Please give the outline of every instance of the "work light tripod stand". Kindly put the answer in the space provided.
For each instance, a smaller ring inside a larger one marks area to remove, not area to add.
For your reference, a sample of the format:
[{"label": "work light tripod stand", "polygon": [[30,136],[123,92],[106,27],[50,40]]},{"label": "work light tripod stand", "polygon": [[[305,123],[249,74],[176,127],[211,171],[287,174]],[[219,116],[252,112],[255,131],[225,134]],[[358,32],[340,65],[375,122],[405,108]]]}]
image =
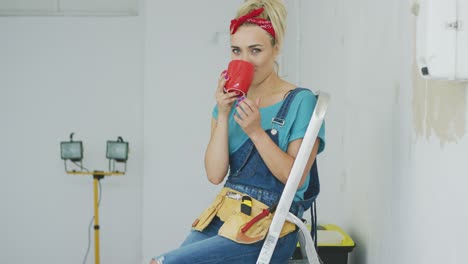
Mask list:
[{"label": "work light tripod stand", "polygon": [[[73,138],[74,133],[70,133],[70,141],[64,141],[60,143],[61,151],[61,159],[64,160],[65,171],[69,174],[76,175],[92,175],[93,179],[94,199],[93,198],[94,214],[94,227],[95,249],[95,264],[100,264],[100,239],[99,232],[100,228],[99,221],[99,204],[100,196],[98,188],[101,178],[102,180],[105,176],[118,175],[124,175],[126,171],[129,149],[129,143],[123,140],[123,138],[119,136],[116,141],[108,140],[106,150],[106,157],[109,161],[109,171],[107,172],[96,170],[92,172],[83,167],[82,163],[83,157],[83,145],[82,141],[74,141]],[[67,164],[71,162],[80,168],[80,171],[68,169]],[[116,163],[124,163],[124,172],[116,170]]]},{"label": "work light tripod stand", "polygon": [[124,175],[124,172],[117,172],[119,171],[111,172],[97,171],[89,172],[85,172],[67,171],[68,174],[77,175],[93,175],[93,181],[94,197],[93,201],[94,211],[94,238],[95,246],[94,244],[95,254],[95,264],[100,264],[100,235],[99,230],[100,232],[99,217],[99,193],[98,186],[100,180],[107,176],[116,175],[114,176]]}]

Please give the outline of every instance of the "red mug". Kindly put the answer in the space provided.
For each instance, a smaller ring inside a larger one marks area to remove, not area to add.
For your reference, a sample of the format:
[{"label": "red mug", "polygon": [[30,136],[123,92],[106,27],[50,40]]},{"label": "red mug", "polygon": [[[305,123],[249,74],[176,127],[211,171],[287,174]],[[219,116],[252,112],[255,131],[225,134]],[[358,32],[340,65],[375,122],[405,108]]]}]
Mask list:
[{"label": "red mug", "polygon": [[228,64],[227,75],[229,78],[226,83],[224,89],[227,92],[238,92],[238,96],[245,96],[247,93],[253,79],[254,73],[254,66],[250,63],[246,61],[240,60],[233,60]]}]

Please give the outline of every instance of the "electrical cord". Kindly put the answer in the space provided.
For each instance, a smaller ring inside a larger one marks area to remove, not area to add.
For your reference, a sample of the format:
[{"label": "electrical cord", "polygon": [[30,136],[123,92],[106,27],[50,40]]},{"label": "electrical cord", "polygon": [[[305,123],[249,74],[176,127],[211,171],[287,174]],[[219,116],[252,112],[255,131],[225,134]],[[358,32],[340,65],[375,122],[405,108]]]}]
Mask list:
[{"label": "electrical cord", "polygon": [[72,163],[81,168],[81,170],[86,170],[84,171],[88,172],[90,171],[86,168],[82,166],[82,163],[78,164],[77,162],[73,161],[71,161]]},{"label": "electrical cord", "polygon": [[[89,253],[91,245],[91,233],[92,225],[95,217],[94,215],[91,219],[91,220],[88,227],[88,244],[85,256],[83,260],[83,264],[85,264],[87,260]],[[99,190],[98,197],[99,195],[98,204],[98,209],[99,207],[101,202],[102,194],[102,186],[100,181],[98,181],[99,186]]]}]

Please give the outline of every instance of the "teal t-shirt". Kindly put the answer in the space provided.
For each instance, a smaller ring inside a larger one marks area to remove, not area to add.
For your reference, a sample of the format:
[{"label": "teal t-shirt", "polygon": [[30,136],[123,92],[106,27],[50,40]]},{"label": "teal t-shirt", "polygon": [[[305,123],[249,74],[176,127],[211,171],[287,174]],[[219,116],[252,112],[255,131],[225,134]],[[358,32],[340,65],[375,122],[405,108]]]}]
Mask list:
[{"label": "teal t-shirt", "polygon": [[[304,136],[316,104],[317,99],[313,93],[308,91],[300,91],[296,96],[291,104],[287,115],[285,119],[285,123],[283,127],[279,129],[276,124],[274,127],[279,130],[279,147],[286,152],[289,143],[295,140],[304,138]],[[229,129],[228,133],[229,137],[229,153],[232,154],[249,138],[234,119],[235,109],[235,102],[229,116]],[[284,100],[266,107],[260,108],[261,120],[261,125],[264,130],[273,128],[272,120],[277,114]],[[323,152],[325,145],[325,124],[322,124],[318,136],[320,143],[318,153]],[[305,192],[309,183],[310,177],[307,178],[304,184],[296,193],[294,200],[303,200]],[[215,105],[213,112],[213,118],[217,120],[218,114],[218,107]]]}]

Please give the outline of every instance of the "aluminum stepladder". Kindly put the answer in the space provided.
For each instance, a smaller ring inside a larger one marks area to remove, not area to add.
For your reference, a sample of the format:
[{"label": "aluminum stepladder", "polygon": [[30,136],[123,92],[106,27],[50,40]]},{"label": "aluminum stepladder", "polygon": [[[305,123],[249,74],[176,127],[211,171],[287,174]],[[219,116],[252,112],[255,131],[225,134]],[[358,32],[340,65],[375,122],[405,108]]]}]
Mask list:
[{"label": "aluminum stepladder", "polygon": [[297,217],[289,211],[303,173],[322,124],[327,110],[330,97],[327,93],[319,92],[316,105],[302,142],[286,183],[273,218],[268,234],[265,240],[259,256],[257,260],[257,264],[268,264],[270,261],[277,243],[281,231],[285,221],[287,220],[295,224],[299,229],[299,240],[301,247],[306,254],[308,262],[312,264],[320,264],[311,235],[305,224]]}]

